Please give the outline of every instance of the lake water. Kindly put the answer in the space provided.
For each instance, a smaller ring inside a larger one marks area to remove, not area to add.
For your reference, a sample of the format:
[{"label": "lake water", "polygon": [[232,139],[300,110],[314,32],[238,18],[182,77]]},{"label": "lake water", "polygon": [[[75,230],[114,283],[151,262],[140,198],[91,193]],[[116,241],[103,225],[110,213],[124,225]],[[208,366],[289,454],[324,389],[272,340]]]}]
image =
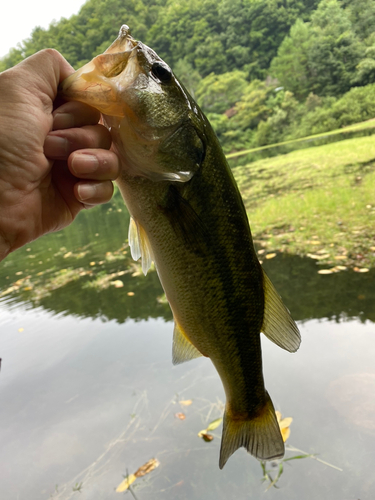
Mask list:
[{"label": "lake water", "polygon": [[[125,496],[139,500],[178,499],[260,499],[290,500],[297,499],[363,500],[373,497],[375,450],[375,271],[364,274],[346,271],[331,275],[318,275],[315,261],[282,255],[265,262],[265,268],[297,321],[302,335],[302,346],[296,354],[289,354],[262,338],[265,384],[277,408],[284,417],[293,417],[286,458],[308,454],[313,456],[284,462],[277,489],[262,481],[263,473],[260,463],[241,449],[232,456],[221,472],[218,467],[221,426],[212,432],[214,439],[208,443],[196,435],[223,412],[224,395],[220,380],[210,361],[202,358],[174,367],[171,361],[172,317],[155,272],[145,277],[140,273],[140,265],[132,263],[126,243],[128,216],[117,196],[111,204],[81,214],[74,224],[61,233],[49,235],[9,256],[0,267],[0,469],[0,500],[33,500],[56,499],[105,500]],[[130,491],[119,493],[115,491],[126,475],[133,473],[153,457],[160,462],[159,467],[134,482]],[[279,461],[266,464],[272,478],[278,474]]]}]

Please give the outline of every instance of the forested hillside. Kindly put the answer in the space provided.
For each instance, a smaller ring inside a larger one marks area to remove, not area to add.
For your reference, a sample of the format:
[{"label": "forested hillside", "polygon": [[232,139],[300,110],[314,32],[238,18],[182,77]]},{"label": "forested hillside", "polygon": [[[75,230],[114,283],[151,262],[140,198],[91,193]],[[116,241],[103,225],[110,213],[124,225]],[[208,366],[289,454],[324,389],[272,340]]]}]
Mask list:
[{"label": "forested hillside", "polygon": [[25,40],[0,61],[0,71],[8,68],[42,48],[53,47],[60,51],[74,67],[79,67],[106,48],[116,37],[121,24],[128,23],[135,38],[140,39],[156,50],[171,66],[208,115],[226,151],[230,151],[267,144],[333,129],[375,116],[375,0],[201,0],[88,0],[78,14],[51,24],[49,29],[35,28],[30,39]]}]

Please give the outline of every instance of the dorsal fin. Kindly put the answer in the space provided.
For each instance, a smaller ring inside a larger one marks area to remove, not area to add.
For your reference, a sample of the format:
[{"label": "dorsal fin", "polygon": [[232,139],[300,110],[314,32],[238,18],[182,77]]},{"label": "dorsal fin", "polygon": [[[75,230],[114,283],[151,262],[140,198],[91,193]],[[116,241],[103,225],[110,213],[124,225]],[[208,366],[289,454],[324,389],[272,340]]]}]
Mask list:
[{"label": "dorsal fin", "polygon": [[182,363],[198,357],[203,356],[202,355],[195,346],[191,343],[183,332],[182,328],[178,324],[175,319],[175,323],[173,335],[172,360],[174,365]]},{"label": "dorsal fin", "polygon": [[262,269],[263,273],[263,281],[264,297],[265,301],[263,322],[261,331],[274,343],[290,352],[295,352],[299,347],[301,340],[300,333],[297,326],[283,302],[266,273]]},{"label": "dorsal fin", "polygon": [[132,257],[136,262],[141,256],[142,260],[142,270],[145,276],[151,265],[153,258],[152,248],[150,244],[146,233],[142,226],[130,216],[130,222],[129,226],[128,239]]}]

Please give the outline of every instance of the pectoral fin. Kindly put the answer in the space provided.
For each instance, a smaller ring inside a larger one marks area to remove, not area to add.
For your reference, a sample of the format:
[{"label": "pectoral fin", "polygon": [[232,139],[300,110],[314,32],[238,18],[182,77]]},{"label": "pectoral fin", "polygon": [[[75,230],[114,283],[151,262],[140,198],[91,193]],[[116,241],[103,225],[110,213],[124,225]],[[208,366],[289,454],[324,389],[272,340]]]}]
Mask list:
[{"label": "pectoral fin", "polygon": [[175,324],[173,336],[172,361],[174,365],[182,363],[198,357],[203,356],[194,345],[189,341],[175,320]]},{"label": "pectoral fin", "polygon": [[150,244],[146,233],[142,226],[131,217],[130,220],[128,237],[131,253],[132,258],[136,261],[141,257],[142,261],[142,270],[145,276],[151,265],[153,258],[152,249]]},{"label": "pectoral fin", "polygon": [[279,296],[272,283],[264,271],[263,272],[263,285],[265,302],[264,313],[264,317],[261,331],[273,342],[282,348],[290,352],[295,352],[299,347],[301,340],[300,333],[297,326],[286,307],[283,303],[281,297]]}]

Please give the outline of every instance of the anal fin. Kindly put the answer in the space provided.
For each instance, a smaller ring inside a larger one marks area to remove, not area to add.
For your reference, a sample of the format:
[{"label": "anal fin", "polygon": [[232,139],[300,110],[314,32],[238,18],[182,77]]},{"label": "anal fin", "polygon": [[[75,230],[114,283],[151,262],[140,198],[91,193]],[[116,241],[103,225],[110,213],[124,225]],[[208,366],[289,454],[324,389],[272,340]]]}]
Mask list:
[{"label": "anal fin", "polygon": [[277,345],[290,352],[296,352],[301,342],[301,337],[297,326],[283,302],[266,273],[262,269],[263,273],[263,281],[264,297],[265,301],[263,322],[261,330],[264,334],[268,338]]},{"label": "anal fin", "polygon": [[142,261],[142,270],[145,276],[152,263],[153,257],[152,249],[145,231],[141,225],[131,217],[129,227],[128,237],[131,253],[132,258],[136,261],[141,257]]},{"label": "anal fin", "polygon": [[198,357],[202,356],[198,349],[189,341],[181,328],[175,320],[175,323],[173,336],[172,359],[174,365],[182,363]]}]

